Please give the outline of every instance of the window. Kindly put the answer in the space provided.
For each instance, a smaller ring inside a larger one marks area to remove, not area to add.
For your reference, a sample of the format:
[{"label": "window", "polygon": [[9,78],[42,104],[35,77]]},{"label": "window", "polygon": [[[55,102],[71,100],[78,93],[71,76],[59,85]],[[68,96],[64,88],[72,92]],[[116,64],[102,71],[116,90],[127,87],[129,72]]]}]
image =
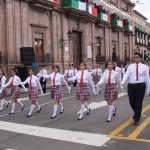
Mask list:
[{"label": "window", "polygon": [[35,51],[36,61],[38,63],[43,63],[44,61],[44,33],[36,32],[34,34],[34,47]]}]

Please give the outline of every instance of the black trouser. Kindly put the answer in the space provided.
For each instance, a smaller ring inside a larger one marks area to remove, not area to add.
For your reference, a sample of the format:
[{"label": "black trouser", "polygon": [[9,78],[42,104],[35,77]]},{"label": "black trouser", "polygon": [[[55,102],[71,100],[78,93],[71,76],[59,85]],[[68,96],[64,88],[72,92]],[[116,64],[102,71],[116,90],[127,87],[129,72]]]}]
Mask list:
[{"label": "black trouser", "polygon": [[40,81],[43,92],[44,93],[46,93],[46,84],[47,80],[46,79],[43,81],[44,78],[41,78]]},{"label": "black trouser", "polygon": [[137,123],[140,119],[142,110],[142,105],[145,93],[146,88],[146,84],[144,83],[139,83],[137,84],[128,84],[128,93],[130,105],[134,112],[134,118]]},{"label": "black trouser", "polygon": [[73,87],[76,87],[77,83],[77,81],[76,79],[73,83]]}]

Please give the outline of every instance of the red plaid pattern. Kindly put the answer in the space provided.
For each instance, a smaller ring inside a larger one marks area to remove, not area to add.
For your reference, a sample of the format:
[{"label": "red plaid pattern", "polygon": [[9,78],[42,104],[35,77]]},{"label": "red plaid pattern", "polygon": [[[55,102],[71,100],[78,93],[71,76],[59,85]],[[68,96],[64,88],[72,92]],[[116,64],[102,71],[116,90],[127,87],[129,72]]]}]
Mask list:
[{"label": "red plaid pattern", "polygon": [[63,94],[62,91],[62,86],[60,85],[56,85],[58,86],[52,86],[51,95],[51,99],[59,100],[62,99]]},{"label": "red plaid pattern", "polygon": [[[4,98],[6,96],[7,92],[6,93],[6,88],[3,88],[3,90],[1,94],[0,95],[0,99]],[[0,89],[2,85],[3,84],[0,84]]]},{"label": "red plaid pattern", "polygon": [[29,88],[29,96],[30,100],[37,100],[38,96],[38,87],[36,85],[35,87]]},{"label": "red plaid pattern", "polygon": [[81,86],[80,87],[80,83],[77,88],[76,97],[77,95],[77,100],[89,100],[90,98],[90,93],[88,84],[84,84]]},{"label": "red plaid pattern", "polygon": [[118,99],[118,88],[116,83],[110,83],[110,85],[109,87],[107,83],[105,88],[104,95],[104,99],[107,101],[113,101],[117,99]]},{"label": "red plaid pattern", "polygon": [[20,89],[18,85],[14,85],[11,90],[12,94],[12,98],[19,98],[20,96]]}]

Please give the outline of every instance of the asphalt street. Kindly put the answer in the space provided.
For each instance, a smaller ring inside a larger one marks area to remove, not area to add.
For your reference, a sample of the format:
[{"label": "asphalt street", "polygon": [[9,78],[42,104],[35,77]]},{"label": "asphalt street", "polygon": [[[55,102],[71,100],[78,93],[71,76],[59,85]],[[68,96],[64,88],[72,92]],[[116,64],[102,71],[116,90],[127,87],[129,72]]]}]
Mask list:
[{"label": "asphalt street", "polygon": [[[119,99],[115,103],[117,110],[117,115],[113,119],[111,123],[106,123],[108,107],[103,99],[103,94],[95,95],[91,94],[91,99],[88,103],[92,109],[91,113],[88,117],[85,112],[84,120],[78,121],[77,119],[79,115],[80,105],[76,99],[75,88],[74,88],[69,96],[67,93],[66,87],[64,87],[63,90],[64,91],[63,102],[65,109],[64,114],[59,114],[59,111],[56,119],[51,120],[50,117],[53,111],[53,107],[49,92],[51,91],[47,89],[47,94],[39,97],[39,103],[42,107],[41,113],[37,114],[35,110],[31,118],[27,118],[26,115],[30,108],[30,101],[27,94],[22,94],[22,100],[25,105],[25,110],[21,112],[19,104],[16,108],[16,112],[13,116],[8,114],[11,108],[11,104],[10,103],[9,108],[0,113],[0,150],[12,149],[15,150],[140,150],[144,149],[146,150],[150,150],[150,97],[146,96],[144,100],[143,111],[141,122],[140,126],[134,126],[132,118],[133,113],[129,105],[128,98],[126,92],[119,94]],[[11,97],[7,97],[8,102]]]}]

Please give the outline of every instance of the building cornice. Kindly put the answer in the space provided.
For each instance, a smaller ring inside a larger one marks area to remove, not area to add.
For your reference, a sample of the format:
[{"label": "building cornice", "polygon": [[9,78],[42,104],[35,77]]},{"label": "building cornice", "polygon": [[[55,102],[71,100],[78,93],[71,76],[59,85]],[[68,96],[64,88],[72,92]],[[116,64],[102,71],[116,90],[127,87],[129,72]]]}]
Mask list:
[{"label": "building cornice", "polygon": [[134,14],[135,14],[139,16],[145,20],[147,20],[147,18],[139,12],[136,10],[134,10]]}]

